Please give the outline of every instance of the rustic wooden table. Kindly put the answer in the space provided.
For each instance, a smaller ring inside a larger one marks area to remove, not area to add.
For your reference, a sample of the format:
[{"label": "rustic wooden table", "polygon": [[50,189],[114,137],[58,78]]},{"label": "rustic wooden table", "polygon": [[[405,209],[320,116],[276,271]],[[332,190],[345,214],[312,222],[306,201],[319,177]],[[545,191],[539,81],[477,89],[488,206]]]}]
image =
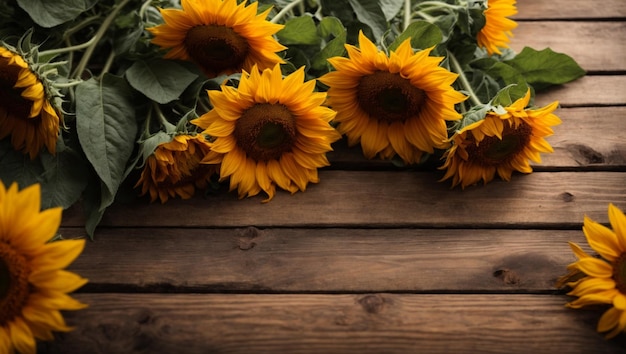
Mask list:
[{"label": "rustic wooden table", "polygon": [[[262,197],[238,200],[235,194],[224,192],[187,201],[173,200],[164,205],[138,201],[109,209],[95,238],[71,268],[91,281],[74,296],[90,305],[88,309],[65,314],[75,330],[39,347],[45,353],[612,353],[626,353],[626,334],[608,342],[594,330],[603,309],[574,310],[563,307],[569,298],[554,288],[554,282],[575,259],[566,242],[585,243],[581,228],[584,214],[605,224],[610,201],[626,211],[626,2],[622,0],[589,1],[585,0],[520,0],[513,48],[519,52],[525,44],[539,50],[547,47],[571,55],[589,73],[586,77],[537,96],[539,106],[559,99],[561,106],[556,113],[564,120],[548,140],[555,149],[530,175],[515,174],[509,183],[496,180],[488,185],[451,190],[448,183],[436,182],[444,173],[434,170],[403,170],[381,161],[364,161],[359,150],[340,146],[330,156],[333,166],[320,172],[321,182],[296,195],[280,192],[271,203],[261,204]],[[69,237],[83,236],[82,219],[76,209],[65,212],[62,234]]]}]

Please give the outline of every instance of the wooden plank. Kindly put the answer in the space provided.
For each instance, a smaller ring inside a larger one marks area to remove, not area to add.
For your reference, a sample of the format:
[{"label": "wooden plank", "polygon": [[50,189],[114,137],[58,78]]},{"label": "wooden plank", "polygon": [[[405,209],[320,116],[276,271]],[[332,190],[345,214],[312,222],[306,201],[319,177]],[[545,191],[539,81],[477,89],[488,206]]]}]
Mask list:
[{"label": "wooden plank", "polygon": [[538,94],[535,102],[537,106],[542,106],[558,100],[562,107],[606,106],[622,106],[626,105],[626,91],[622,88],[626,87],[626,75],[607,75],[605,76],[585,76],[575,81],[562,85],[553,87]]},{"label": "wooden plank", "polygon": [[[554,127],[555,134],[546,139],[555,150],[550,154],[542,154],[542,163],[532,163],[536,171],[573,169],[580,170],[626,170],[626,114],[626,107],[618,106],[601,107],[562,108],[555,111],[562,121],[559,126]],[[346,141],[343,139],[333,145],[334,150],[328,154],[332,169],[367,170],[402,170],[406,168],[394,166],[391,162],[377,159],[369,160],[364,157],[360,146],[348,147]],[[428,162],[421,166],[412,166],[408,168],[431,171],[442,165],[440,155],[432,157]]]},{"label": "wooden plank", "polygon": [[602,311],[576,310],[565,308],[566,297],[549,295],[403,295],[381,294],[343,295],[248,295],[226,294],[165,295],[151,294],[78,294],[77,298],[89,304],[90,308],[65,314],[70,325],[77,325],[73,332],[59,335],[57,341],[40,345],[40,353],[260,353],[288,353],[292,354],[319,353],[518,353],[624,353],[624,336],[608,342],[594,330]]},{"label": "wooden plank", "polygon": [[[71,266],[71,270],[90,280],[83,290],[105,292],[156,291],[179,292],[250,292],[273,293],[290,292],[325,293],[352,292],[507,292],[554,293],[556,279],[566,273],[566,266],[576,260],[567,241],[586,245],[582,231],[546,230],[486,230],[358,229],[156,229],[115,229],[101,229],[96,241],[89,244],[83,253]],[[84,233],[78,229],[64,229],[62,235],[74,238]]]},{"label": "wooden plank", "polygon": [[511,48],[518,52],[526,46],[539,50],[549,47],[555,51],[567,54],[575,59],[584,70],[597,72],[610,72],[626,70],[626,63],[623,59],[626,52],[626,41],[616,39],[626,37],[626,21],[590,22],[562,21],[541,21],[524,22],[520,21],[518,26],[513,32],[514,36],[511,41]]},{"label": "wooden plank", "polygon": [[[281,190],[270,203],[261,203],[263,196],[238,200],[235,193],[219,193],[203,198],[199,197],[188,200],[170,200],[166,205],[152,204],[143,199],[109,208],[102,219],[102,225],[114,226],[167,227],[347,227],[370,228],[380,227],[491,228],[578,228],[585,214],[602,222],[607,220],[607,206],[609,201],[626,210],[626,172],[554,173],[538,172],[527,175],[514,175],[511,182],[496,180],[483,186],[449,189],[450,184],[438,182],[443,172],[347,171],[320,171],[320,184],[309,186],[306,192],[291,195]],[[77,207],[64,214],[64,226],[81,226],[84,222]]]},{"label": "wooden plank", "polygon": [[518,11],[518,15],[514,17],[516,20],[525,19],[540,20],[549,19],[610,19],[626,17],[626,3],[622,0],[607,0],[603,1],[601,6],[596,2],[585,0],[554,0],[550,1],[540,0],[519,0],[516,4]]}]

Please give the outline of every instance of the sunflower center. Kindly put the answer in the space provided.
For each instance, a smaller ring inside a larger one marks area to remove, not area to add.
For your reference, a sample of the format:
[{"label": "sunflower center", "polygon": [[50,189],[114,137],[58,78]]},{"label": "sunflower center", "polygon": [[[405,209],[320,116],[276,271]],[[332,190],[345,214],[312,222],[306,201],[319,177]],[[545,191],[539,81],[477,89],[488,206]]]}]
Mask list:
[{"label": "sunflower center", "polygon": [[510,161],[528,145],[532,131],[531,126],[525,122],[521,122],[516,129],[506,123],[502,133],[502,140],[495,136],[486,136],[476,147],[476,144],[470,144],[466,149],[470,157],[474,162],[484,166],[496,166]]},{"label": "sunflower center", "polygon": [[245,111],[237,121],[235,128],[234,135],[238,144],[247,154],[251,158],[258,161],[278,160],[283,153],[291,150],[296,140],[296,128],[294,118],[289,110],[283,104],[256,104]]},{"label": "sunflower center", "polygon": [[23,98],[21,95],[21,89],[13,88],[17,80],[20,69],[10,65],[4,60],[0,62],[0,109],[4,109],[8,112],[9,116],[13,116],[19,118],[25,118],[29,116],[31,108],[31,103]]},{"label": "sunflower center", "polygon": [[418,114],[420,111],[426,99],[426,95],[424,91],[412,85],[410,80],[403,78],[399,75],[383,71],[378,71],[370,75],[363,76],[360,80],[357,90],[357,97],[359,106],[373,118],[390,122],[397,121],[403,121]]},{"label": "sunflower center", "polygon": [[28,280],[30,273],[30,267],[25,257],[17,252],[8,244],[0,242],[0,326],[3,326],[14,318],[20,315],[30,292],[30,286]]},{"label": "sunflower center", "polygon": [[228,69],[232,69],[238,71],[243,65],[249,50],[249,45],[246,39],[229,27],[217,25],[202,25],[191,28],[187,33],[184,44],[191,58],[204,67],[209,68],[217,73]]},{"label": "sunflower center", "polygon": [[621,293],[626,294],[626,253],[622,253],[613,264],[613,278],[616,283],[616,287]]}]

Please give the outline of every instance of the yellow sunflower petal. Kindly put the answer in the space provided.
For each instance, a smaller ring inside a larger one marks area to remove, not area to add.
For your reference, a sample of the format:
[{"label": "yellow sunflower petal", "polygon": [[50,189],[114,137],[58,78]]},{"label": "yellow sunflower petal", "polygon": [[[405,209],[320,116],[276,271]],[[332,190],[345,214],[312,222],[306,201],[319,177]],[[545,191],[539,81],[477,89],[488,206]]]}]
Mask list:
[{"label": "yellow sunflower petal", "polygon": [[606,227],[598,223],[597,223],[585,216],[583,230],[589,245],[604,258],[610,261],[614,261],[616,259],[626,250],[622,250],[620,243],[615,233]]}]

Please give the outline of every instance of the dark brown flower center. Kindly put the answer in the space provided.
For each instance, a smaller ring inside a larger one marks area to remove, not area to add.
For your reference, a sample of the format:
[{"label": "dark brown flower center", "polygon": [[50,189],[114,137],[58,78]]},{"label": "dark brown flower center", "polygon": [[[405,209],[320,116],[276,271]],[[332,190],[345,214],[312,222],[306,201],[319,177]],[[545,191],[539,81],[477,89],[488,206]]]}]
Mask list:
[{"label": "dark brown flower center", "polygon": [[30,267],[25,257],[17,252],[9,245],[0,241],[0,326],[3,326],[14,318],[20,315],[30,293],[30,286],[28,279],[30,272]]},{"label": "dark brown flower center", "polygon": [[[495,136],[487,136],[480,142],[478,146],[474,143],[470,144],[465,148],[471,161],[483,166],[498,166],[509,162],[513,159],[528,145],[532,131],[531,126],[525,122],[521,122],[516,128],[512,127],[505,121],[501,139]],[[470,131],[468,138],[473,141],[474,139]]]},{"label": "dark brown flower center", "polygon": [[201,25],[192,28],[187,32],[184,45],[190,57],[207,71],[215,73],[215,75],[227,70],[240,71],[247,56],[249,49],[249,45],[246,39],[241,36],[231,28],[225,26],[213,25]]},{"label": "dark brown flower center", "polygon": [[245,111],[237,121],[234,134],[238,144],[247,154],[251,158],[258,161],[278,160],[282,154],[291,150],[296,140],[296,128],[294,118],[289,110],[283,104],[256,104]]},{"label": "dark brown flower center", "polygon": [[418,114],[420,111],[426,99],[426,95],[424,91],[412,85],[410,80],[403,78],[399,75],[383,71],[378,71],[370,75],[363,76],[360,80],[357,90],[357,98],[361,109],[366,112],[373,118],[390,122],[397,121],[403,121]]},{"label": "dark brown flower center", "polygon": [[7,60],[0,59],[0,110],[5,110],[9,116],[16,118],[27,118],[30,113],[32,103],[21,96],[22,89],[18,88],[14,88],[14,86],[17,81],[19,72],[21,68],[9,64]]},{"label": "dark brown flower center", "polygon": [[613,264],[613,278],[616,283],[616,287],[622,294],[626,294],[626,253],[622,253],[618,258]]}]

